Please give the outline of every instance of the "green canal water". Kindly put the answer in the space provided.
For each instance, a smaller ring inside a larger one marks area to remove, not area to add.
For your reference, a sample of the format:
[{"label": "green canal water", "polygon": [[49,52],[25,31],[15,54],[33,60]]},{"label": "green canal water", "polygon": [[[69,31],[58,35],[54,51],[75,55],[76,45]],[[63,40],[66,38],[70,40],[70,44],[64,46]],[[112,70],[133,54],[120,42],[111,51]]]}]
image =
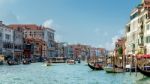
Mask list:
[{"label": "green canal water", "polygon": [[113,74],[109,74],[104,71],[92,71],[85,63],[73,65],[63,64],[52,64],[54,65],[47,67],[42,65],[44,64],[41,63],[32,63],[34,64],[26,65],[18,65],[12,66],[4,65],[0,66],[0,84],[150,84],[150,78],[144,77],[139,73],[138,72],[137,77],[134,73],[130,75],[130,73],[123,73]]}]

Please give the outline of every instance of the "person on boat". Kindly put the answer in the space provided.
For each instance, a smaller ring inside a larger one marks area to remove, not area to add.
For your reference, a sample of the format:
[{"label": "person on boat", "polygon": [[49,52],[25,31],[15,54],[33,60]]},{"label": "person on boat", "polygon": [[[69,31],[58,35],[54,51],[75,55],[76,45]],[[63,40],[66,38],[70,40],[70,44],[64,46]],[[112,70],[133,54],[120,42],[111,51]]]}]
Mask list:
[{"label": "person on boat", "polygon": [[99,68],[101,66],[97,63],[94,63],[94,67]]},{"label": "person on boat", "polygon": [[114,67],[117,68],[119,67],[115,64]]}]

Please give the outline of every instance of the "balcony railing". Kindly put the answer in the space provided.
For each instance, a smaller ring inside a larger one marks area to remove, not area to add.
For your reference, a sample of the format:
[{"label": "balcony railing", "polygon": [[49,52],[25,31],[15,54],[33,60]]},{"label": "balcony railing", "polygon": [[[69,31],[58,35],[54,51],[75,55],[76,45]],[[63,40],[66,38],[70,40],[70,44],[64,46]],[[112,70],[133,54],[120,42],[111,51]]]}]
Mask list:
[{"label": "balcony railing", "polygon": [[137,44],[140,46],[138,47],[143,47],[144,46],[144,42]]},{"label": "balcony railing", "polygon": [[144,34],[144,30],[142,29],[140,29],[139,34],[141,36],[145,35]]}]

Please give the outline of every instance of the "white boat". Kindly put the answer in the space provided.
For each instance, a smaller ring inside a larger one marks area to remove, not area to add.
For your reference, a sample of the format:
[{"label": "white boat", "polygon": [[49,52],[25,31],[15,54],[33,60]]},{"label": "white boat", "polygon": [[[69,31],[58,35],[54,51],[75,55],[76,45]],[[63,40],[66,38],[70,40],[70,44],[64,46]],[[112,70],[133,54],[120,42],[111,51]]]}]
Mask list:
[{"label": "white boat", "polygon": [[74,65],[72,64],[76,64],[75,60],[67,60],[67,64]]},{"label": "white boat", "polygon": [[47,61],[43,64],[46,66],[51,66],[51,61]]}]

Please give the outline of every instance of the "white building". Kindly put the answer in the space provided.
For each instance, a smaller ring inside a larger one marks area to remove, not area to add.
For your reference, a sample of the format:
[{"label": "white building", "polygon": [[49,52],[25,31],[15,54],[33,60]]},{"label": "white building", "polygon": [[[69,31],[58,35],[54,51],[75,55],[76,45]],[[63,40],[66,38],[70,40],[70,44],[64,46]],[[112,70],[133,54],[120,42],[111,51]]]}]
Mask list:
[{"label": "white building", "polygon": [[150,54],[150,29],[149,31],[150,25],[150,4],[146,2],[150,2],[150,1],[147,0],[143,0],[141,5],[140,3],[132,12],[130,16],[130,20],[128,24],[126,26],[126,44],[125,42],[126,48],[126,55],[133,54],[144,53],[142,54],[146,53],[144,54]]},{"label": "white building", "polygon": [[47,53],[48,57],[54,57],[56,53],[55,48],[55,41],[54,36],[55,30],[54,30],[50,28],[45,28],[44,26],[43,30],[44,40],[46,42],[47,46]]},{"label": "white building", "polygon": [[0,35],[1,41],[0,42],[1,46],[0,47],[1,53],[5,55],[6,56],[11,56],[12,58],[14,50],[13,48],[14,46],[13,45],[14,39],[13,41],[14,34],[14,30],[3,24],[1,20],[0,22]]}]

